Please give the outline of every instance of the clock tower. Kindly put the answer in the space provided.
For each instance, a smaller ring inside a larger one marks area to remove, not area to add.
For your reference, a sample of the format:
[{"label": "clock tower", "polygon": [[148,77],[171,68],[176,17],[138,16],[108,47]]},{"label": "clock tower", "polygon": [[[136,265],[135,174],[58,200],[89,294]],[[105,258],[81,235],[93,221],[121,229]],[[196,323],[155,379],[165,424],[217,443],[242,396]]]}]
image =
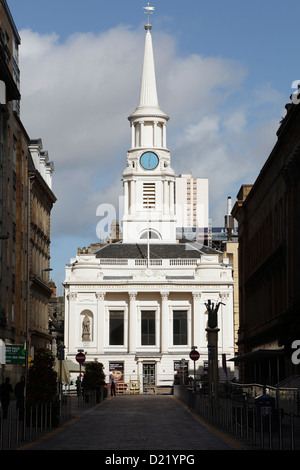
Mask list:
[{"label": "clock tower", "polygon": [[159,243],[176,243],[175,190],[175,177],[174,172],[170,165],[170,154],[166,144],[166,125],[169,118],[159,107],[158,102],[151,32],[152,27],[149,22],[145,27],[146,33],[142,75],[139,105],[128,118],[131,126],[131,146],[127,153],[127,167],[123,173],[124,201],[123,226],[123,243],[140,243],[144,242]]}]

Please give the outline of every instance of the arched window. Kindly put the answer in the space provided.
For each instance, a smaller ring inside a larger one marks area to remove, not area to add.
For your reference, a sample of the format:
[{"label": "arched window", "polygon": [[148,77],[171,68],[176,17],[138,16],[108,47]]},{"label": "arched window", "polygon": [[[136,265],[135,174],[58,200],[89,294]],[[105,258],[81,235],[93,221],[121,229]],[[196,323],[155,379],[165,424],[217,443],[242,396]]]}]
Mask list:
[{"label": "arched window", "polygon": [[[140,239],[147,239],[148,237],[149,236],[149,239],[159,239],[161,238],[159,234],[156,232],[152,230],[147,231],[143,232],[141,236],[140,235]],[[148,234],[149,232],[149,235]]]}]

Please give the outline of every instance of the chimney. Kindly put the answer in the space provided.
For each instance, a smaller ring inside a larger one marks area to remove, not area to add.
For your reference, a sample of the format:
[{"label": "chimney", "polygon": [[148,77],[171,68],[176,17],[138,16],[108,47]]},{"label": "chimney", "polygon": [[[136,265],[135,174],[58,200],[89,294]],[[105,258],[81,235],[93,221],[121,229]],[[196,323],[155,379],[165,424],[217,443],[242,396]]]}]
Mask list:
[{"label": "chimney", "polygon": [[227,213],[225,216],[225,229],[227,233],[228,239],[230,239],[232,235],[232,233],[234,229],[234,219],[232,215],[231,216],[232,206],[232,202],[231,197],[228,197],[227,200]]}]

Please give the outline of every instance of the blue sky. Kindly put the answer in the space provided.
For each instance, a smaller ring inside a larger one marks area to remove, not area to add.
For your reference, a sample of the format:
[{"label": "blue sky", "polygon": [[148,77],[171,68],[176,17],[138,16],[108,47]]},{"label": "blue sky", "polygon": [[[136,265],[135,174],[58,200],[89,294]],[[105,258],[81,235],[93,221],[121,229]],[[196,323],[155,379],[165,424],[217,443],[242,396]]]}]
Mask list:
[{"label": "blue sky", "polygon": [[[40,138],[54,163],[53,188],[58,199],[52,213],[51,275],[59,287],[64,278],[64,267],[76,253],[78,248],[97,242],[96,228],[99,221],[97,206],[107,203],[117,207],[122,193],[121,176],[126,164],[126,155],[130,141],[128,117],[138,104],[146,19],[143,8],[148,2],[139,0],[117,0],[108,2],[99,0],[7,0],[21,37],[20,58],[21,80],[21,119],[31,138]],[[276,141],[276,131],[293,88],[292,83],[300,78],[300,65],[297,56],[299,39],[298,2],[270,0],[244,2],[236,0],[205,2],[198,0],[153,0],[150,4],[156,8],[151,18],[159,103],[161,107],[170,117],[168,125],[168,146],[171,152],[172,166],[177,174],[191,171],[194,177],[209,178],[210,198],[210,217],[214,226],[223,225],[227,196],[235,197],[242,183],[253,183]]]}]

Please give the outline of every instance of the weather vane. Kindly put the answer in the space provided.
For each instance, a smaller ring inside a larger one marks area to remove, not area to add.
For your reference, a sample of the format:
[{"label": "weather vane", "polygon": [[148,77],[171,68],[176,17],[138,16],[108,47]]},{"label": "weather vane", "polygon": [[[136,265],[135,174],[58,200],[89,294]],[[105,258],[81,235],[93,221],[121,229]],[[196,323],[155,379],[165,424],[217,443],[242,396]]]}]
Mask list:
[{"label": "weather vane", "polygon": [[150,6],[149,5],[149,1],[148,4],[146,7],[142,7],[147,11],[144,13],[148,15],[148,25],[150,25],[149,20],[150,13],[151,14],[153,14],[153,12],[155,9],[154,7]]}]

